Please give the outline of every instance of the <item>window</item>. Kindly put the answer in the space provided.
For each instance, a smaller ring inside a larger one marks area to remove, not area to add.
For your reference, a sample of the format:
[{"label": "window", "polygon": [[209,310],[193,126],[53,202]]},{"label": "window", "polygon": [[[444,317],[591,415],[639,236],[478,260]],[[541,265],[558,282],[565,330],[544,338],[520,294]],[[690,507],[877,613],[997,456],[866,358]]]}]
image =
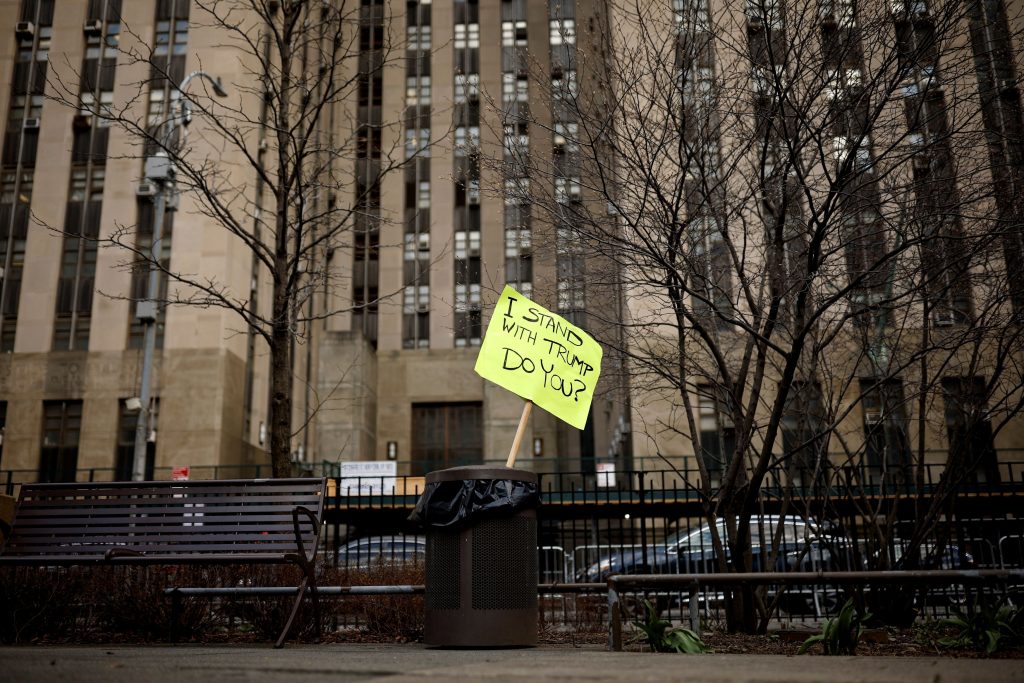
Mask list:
[{"label": "window", "polygon": [[478,126],[460,126],[455,128],[455,136],[454,155],[458,157],[477,154],[480,141],[480,132]]},{"label": "window", "polygon": [[578,94],[578,88],[576,72],[573,70],[564,72],[563,76],[552,78],[552,96],[555,101],[574,99]]},{"label": "window", "polygon": [[982,377],[948,377],[942,379],[942,384],[947,432],[952,467],[968,479],[980,483],[999,483],[1000,479],[991,422],[986,409],[986,383]]},{"label": "window", "polygon": [[420,259],[429,257],[430,245],[430,234],[425,232],[417,233],[406,233],[404,237],[404,259],[408,261]]},{"label": "window", "polygon": [[463,103],[477,101],[479,97],[479,73],[460,74],[455,75],[454,95],[456,103]]},{"label": "window", "polygon": [[505,252],[506,258],[512,258],[517,257],[521,254],[530,250],[532,246],[531,230],[526,228],[507,228],[505,231],[505,241],[506,247]]},{"label": "window", "polygon": [[[833,138],[833,154],[836,164],[841,166],[848,163],[852,163],[854,169],[858,171],[868,171],[872,169],[871,148],[871,140],[866,134],[858,141],[842,136]],[[852,155],[852,162],[846,161]]]},{"label": "window", "polygon": [[563,45],[574,45],[576,40],[576,28],[574,19],[554,19],[549,22],[550,43],[552,46]]},{"label": "window", "polygon": [[478,464],[483,461],[483,403],[412,404],[412,464],[411,474],[421,476],[430,471],[456,466]]},{"label": "window", "polygon": [[865,439],[866,462],[869,469],[868,475],[881,486],[897,487],[909,486],[912,482],[910,468],[910,447],[902,381],[898,379],[880,381],[873,379],[862,379],[860,383]]},{"label": "window", "polygon": [[502,88],[503,102],[507,104],[513,102],[524,102],[528,101],[528,86],[529,84],[527,75],[518,75],[514,73],[503,73]]},{"label": "window", "polygon": [[506,21],[502,22],[502,47],[525,47],[527,44],[527,24],[525,20],[519,20],[517,21]]},{"label": "window", "polygon": [[[845,68],[843,69],[836,69],[829,72],[826,83],[826,92],[830,100],[836,100],[842,98],[851,90],[859,88],[862,84],[862,71],[858,68]],[[916,86],[914,86],[915,92],[912,94],[916,94]]]},{"label": "window", "polygon": [[828,435],[825,430],[826,424],[826,412],[820,385],[816,382],[794,381],[786,398],[781,426],[783,447],[787,469],[793,485],[807,487],[820,485],[827,481],[828,469],[827,453]]},{"label": "window", "polygon": [[83,407],[82,401],[45,401],[43,409],[43,427],[39,477],[39,482],[72,482],[76,480],[77,466]]},{"label": "window", "polygon": [[[585,310],[585,290],[582,283],[582,279],[576,272],[572,272],[568,277],[560,276],[557,287],[558,311],[563,314],[569,314]],[[569,259],[562,259],[563,265]]]},{"label": "window", "polygon": [[481,238],[481,233],[478,231],[458,231],[454,233],[454,258],[462,260],[472,256],[479,256],[480,252]]},{"label": "window", "polygon": [[577,175],[576,177],[555,177],[555,198],[558,203],[578,202],[581,198],[581,190],[580,179]]},{"label": "window", "polygon": [[557,153],[575,152],[578,151],[578,123],[554,123],[554,130],[553,143]]},{"label": "window", "polygon": [[705,465],[712,479],[711,485],[715,486],[719,484],[723,472],[728,465],[735,450],[735,428],[728,409],[727,396],[720,387],[703,385],[698,388],[698,397],[700,440],[700,446]]},{"label": "window", "polygon": [[[115,468],[115,481],[131,481],[133,474],[136,430],[141,411],[128,409],[125,399],[119,402],[121,407],[119,423]],[[146,459],[144,473],[144,478],[151,481],[154,477],[158,407],[158,400],[153,400],[154,407],[149,416],[148,424],[150,433],[146,436]]]},{"label": "window", "polygon": [[405,129],[405,150],[406,158],[409,159],[418,156],[422,158],[426,158],[430,156],[430,128],[424,128],[418,129],[410,128]]},{"label": "window", "polygon": [[746,0],[746,12],[748,23],[752,26],[765,26],[771,28],[780,28],[782,24],[780,4],[780,0]]},{"label": "window", "polygon": [[111,123],[110,118],[114,116],[113,105],[113,91],[101,91],[98,106],[96,102],[95,94],[91,92],[85,92],[81,93],[79,111],[80,115],[88,117],[97,116],[97,124],[102,127],[108,127]]},{"label": "window", "polygon": [[419,26],[410,24],[407,28],[407,50],[431,50],[431,25],[425,25]]},{"label": "window", "polygon": [[519,126],[506,125],[503,129],[503,148],[505,156],[514,159],[525,159],[529,152],[529,139],[526,126],[519,127]]},{"label": "window", "polygon": [[405,287],[403,291],[403,312],[407,314],[422,312],[428,312],[430,305],[430,298],[429,285],[421,284],[423,285],[410,285]]},{"label": "window", "polygon": [[418,182],[417,201],[417,208],[422,209],[430,209],[430,180],[422,180]]},{"label": "window", "polygon": [[524,204],[528,204],[530,195],[529,178],[519,177],[504,180],[504,202],[506,206]]},{"label": "window", "polygon": [[427,75],[409,76],[406,80],[406,106],[426,105],[430,104],[431,96],[431,77]]},{"label": "window", "polygon": [[454,49],[479,49],[479,23],[470,23],[468,24],[455,24],[454,31]]}]

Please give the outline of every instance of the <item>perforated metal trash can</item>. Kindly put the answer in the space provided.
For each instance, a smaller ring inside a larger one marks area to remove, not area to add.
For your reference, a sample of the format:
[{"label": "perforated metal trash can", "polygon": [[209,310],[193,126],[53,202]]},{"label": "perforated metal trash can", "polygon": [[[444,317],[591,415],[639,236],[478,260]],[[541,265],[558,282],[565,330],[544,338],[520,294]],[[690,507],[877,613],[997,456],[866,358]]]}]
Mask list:
[{"label": "perforated metal trash can", "polygon": [[[427,528],[426,577],[425,643],[432,646],[451,647],[519,647],[536,645],[538,612],[537,603],[538,568],[536,509],[526,509],[504,516],[485,518],[459,530]],[[507,480],[537,483],[535,473],[502,467],[469,466],[428,473],[425,482],[484,480]]]}]

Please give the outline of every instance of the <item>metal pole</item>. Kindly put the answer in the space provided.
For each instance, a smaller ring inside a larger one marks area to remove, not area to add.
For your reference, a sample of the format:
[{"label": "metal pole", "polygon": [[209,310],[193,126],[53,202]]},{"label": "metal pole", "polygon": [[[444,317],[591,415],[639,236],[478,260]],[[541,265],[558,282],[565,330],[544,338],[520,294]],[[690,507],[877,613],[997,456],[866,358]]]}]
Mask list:
[{"label": "metal pole", "polygon": [[132,477],[133,481],[143,481],[145,476],[147,441],[150,412],[151,382],[153,358],[155,349],[156,331],[158,316],[157,300],[159,292],[159,270],[157,266],[161,254],[163,225],[167,193],[173,190],[160,181],[160,189],[156,194],[154,200],[154,228],[150,252],[149,275],[147,291],[147,299],[152,307],[152,317],[144,319],[144,342],[143,363],[140,392],[141,406],[136,427]]},{"label": "metal pole", "polygon": [[[150,249],[149,276],[146,301],[149,307],[145,316],[138,316],[144,325],[143,364],[139,399],[141,406],[136,428],[132,475],[133,482],[145,480],[146,456],[146,447],[150,424],[151,379],[156,337],[156,327],[159,315],[157,301],[159,293],[159,266],[162,249],[163,223],[169,199],[176,196],[177,191],[174,179],[173,160],[162,153],[146,159],[146,179],[158,185],[159,190],[154,197],[154,222],[153,237]],[[177,150],[178,144],[171,137],[179,126],[184,132],[191,119],[191,109],[184,92],[193,78],[200,77],[208,80],[216,97],[227,97],[220,80],[203,71],[194,71],[186,76],[175,89],[182,94],[178,104],[179,109],[163,122],[159,140],[170,149]],[[170,204],[173,211],[178,203],[174,202]],[[160,159],[162,163],[150,165]]]}]

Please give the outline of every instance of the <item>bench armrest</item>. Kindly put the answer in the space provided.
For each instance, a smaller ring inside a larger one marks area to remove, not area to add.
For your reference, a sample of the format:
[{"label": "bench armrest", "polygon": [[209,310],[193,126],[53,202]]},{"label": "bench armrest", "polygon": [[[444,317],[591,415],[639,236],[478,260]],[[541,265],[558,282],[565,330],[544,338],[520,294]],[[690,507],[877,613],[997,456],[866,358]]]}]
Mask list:
[{"label": "bench armrest", "polygon": [[[292,511],[294,533],[299,552],[304,559],[310,563],[315,563],[316,553],[319,540],[320,530],[320,521],[314,512],[303,506],[296,506]],[[313,526],[314,532],[314,544],[310,554],[306,554],[300,530],[300,514],[305,515]]]}]

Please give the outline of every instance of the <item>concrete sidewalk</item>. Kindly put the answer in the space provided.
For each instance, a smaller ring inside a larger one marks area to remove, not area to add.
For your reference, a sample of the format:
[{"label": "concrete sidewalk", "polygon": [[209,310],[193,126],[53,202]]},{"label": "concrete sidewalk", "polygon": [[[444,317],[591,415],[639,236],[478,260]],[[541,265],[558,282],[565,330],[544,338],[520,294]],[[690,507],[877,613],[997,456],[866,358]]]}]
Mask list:
[{"label": "concrete sidewalk", "polygon": [[703,683],[980,683],[1024,682],[1024,660],[975,660],[943,658],[913,658],[729,655],[667,655],[644,653],[611,653],[593,645],[578,649],[567,646],[514,650],[433,650],[420,645],[329,644],[325,645],[290,645],[276,652],[269,646],[236,645],[130,646],[25,646],[0,648],[0,679],[14,683],[45,681],[76,681],[104,683],[159,681],[217,683],[232,681],[284,681],[414,683],[441,682],[533,683],[540,680],[573,683],[693,681]]}]

